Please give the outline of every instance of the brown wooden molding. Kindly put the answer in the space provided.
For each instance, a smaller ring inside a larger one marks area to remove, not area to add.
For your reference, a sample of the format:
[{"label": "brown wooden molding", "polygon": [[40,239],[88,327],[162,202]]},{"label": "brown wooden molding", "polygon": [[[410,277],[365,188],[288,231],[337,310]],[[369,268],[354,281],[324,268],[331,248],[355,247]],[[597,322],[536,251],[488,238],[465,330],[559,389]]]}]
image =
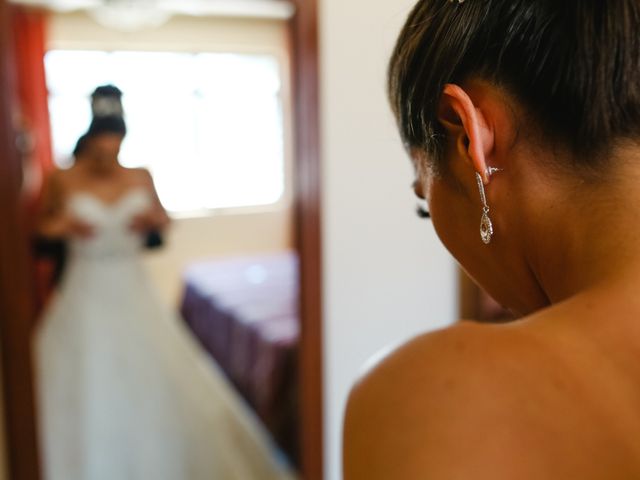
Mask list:
[{"label": "brown wooden molding", "polygon": [[29,275],[30,269],[27,236],[25,230],[24,206],[21,195],[21,165],[15,146],[15,134],[12,119],[12,113],[15,100],[15,85],[11,82],[14,75],[10,31],[10,9],[5,0],[0,0],[0,347],[2,351],[2,377],[9,476],[10,480],[36,480],[40,478],[37,442],[31,347],[31,332],[34,316],[34,302]]},{"label": "brown wooden molding", "polygon": [[479,288],[460,267],[458,270],[459,298],[459,315],[462,320],[471,320],[476,319],[479,313]]},{"label": "brown wooden molding", "polygon": [[295,207],[296,243],[300,261],[300,298],[301,342],[300,346],[301,426],[302,475],[305,480],[321,480],[323,476],[323,416],[322,295],[321,195],[319,116],[319,69],[317,0],[296,0],[296,14],[291,21],[291,46],[293,69],[294,130],[296,174],[295,179]]},{"label": "brown wooden molding", "polygon": [[459,283],[459,314],[461,319],[466,320],[472,320],[487,323],[502,323],[510,321],[516,318],[509,311],[502,307],[488,294],[475,283],[462,269],[458,269]]}]

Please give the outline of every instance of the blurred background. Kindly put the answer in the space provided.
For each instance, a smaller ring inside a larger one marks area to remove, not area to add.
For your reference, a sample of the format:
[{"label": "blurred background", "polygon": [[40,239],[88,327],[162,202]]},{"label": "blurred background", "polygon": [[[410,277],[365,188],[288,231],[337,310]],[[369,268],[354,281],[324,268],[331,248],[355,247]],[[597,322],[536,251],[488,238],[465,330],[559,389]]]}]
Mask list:
[{"label": "blurred background", "polygon": [[[4,69],[2,89],[5,143],[18,146],[20,169],[12,168],[9,156],[0,156],[2,204],[0,228],[0,282],[5,410],[4,479],[38,478],[29,449],[38,422],[29,420],[30,403],[15,408],[16,399],[29,398],[28,373],[23,361],[29,354],[26,346],[33,298],[20,300],[15,288],[37,286],[40,299],[48,288],[37,283],[48,269],[42,265],[33,280],[26,252],[20,262],[15,249],[27,239],[29,204],[36,201],[43,176],[53,167],[68,167],[73,145],[89,121],[88,96],[97,85],[113,82],[125,92],[123,99],[129,130],[120,158],[126,166],[144,166],[152,172],[161,199],[174,221],[163,248],[147,253],[145,261],[165,301],[175,307],[204,348],[222,365],[238,390],[264,420],[305,479],[340,479],[342,418],[349,389],[370,357],[422,332],[444,326],[461,317],[496,316],[440,244],[430,224],[416,218],[411,166],[399,141],[385,93],[386,65],[394,40],[414,0],[315,0],[292,2],[277,0],[99,0],[2,1]],[[241,307],[201,315],[223,292],[215,279],[231,273],[246,295]],[[254,330],[242,330],[242,325],[269,325],[268,320],[249,321],[273,307],[260,302],[267,287],[275,290],[291,319]],[[256,381],[256,342],[243,342],[242,338],[261,338],[274,367]],[[216,339],[214,326],[222,318],[240,332],[238,341]],[[265,404],[255,398],[256,386],[267,377],[272,393]],[[275,407],[284,405],[295,416],[283,422]],[[11,181],[20,176],[21,192]]]}]

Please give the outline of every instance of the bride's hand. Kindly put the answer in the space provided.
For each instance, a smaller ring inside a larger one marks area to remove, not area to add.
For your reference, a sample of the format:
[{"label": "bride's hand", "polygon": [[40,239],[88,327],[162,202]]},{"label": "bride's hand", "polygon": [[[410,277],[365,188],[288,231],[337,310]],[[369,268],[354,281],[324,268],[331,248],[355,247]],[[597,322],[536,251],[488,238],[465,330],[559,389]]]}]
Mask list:
[{"label": "bride's hand", "polygon": [[134,217],[129,226],[132,231],[142,234],[155,230],[162,230],[166,225],[165,216],[153,209]]},{"label": "bride's hand", "polygon": [[41,222],[38,228],[38,233],[44,237],[64,239],[71,238],[90,238],[94,233],[94,227],[88,223],[78,219],[70,214],[62,213],[47,219]]},{"label": "bride's hand", "polygon": [[67,236],[71,237],[75,237],[85,239],[92,237],[94,233],[94,227],[88,223],[78,219],[72,216],[68,216],[63,219],[65,223],[65,229]]}]

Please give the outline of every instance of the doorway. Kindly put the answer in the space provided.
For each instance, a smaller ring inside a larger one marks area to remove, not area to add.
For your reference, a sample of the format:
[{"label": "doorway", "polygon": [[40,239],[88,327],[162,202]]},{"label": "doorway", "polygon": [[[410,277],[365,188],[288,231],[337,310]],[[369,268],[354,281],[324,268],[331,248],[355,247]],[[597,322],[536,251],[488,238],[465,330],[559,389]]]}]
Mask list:
[{"label": "doorway", "polygon": [[[295,223],[294,245],[300,262],[300,314],[301,326],[299,368],[301,422],[304,426],[300,438],[302,479],[322,479],[322,467],[321,262],[319,180],[317,18],[316,1],[297,3],[295,13],[289,21],[291,47],[295,150],[295,189],[293,196]],[[26,213],[21,208],[20,186],[23,179],[14,139],[15,129],[10,114],[16,90],[7,80],[12,75],[2,75],[0,83],[0,125],[3,136],[0,140],[4,160],[0,162],[3,201],[0,207],[1,226],[0,239],[0,316],[2,323],[3,374],[9,477],[15,480],[39,478],[34,396],[31,369],[30,334],[34,319],[34,299],[31,293],[29,255],[24,227]],[[5,72],[11,73],[15,59],[10,58],[10,39],[6,38],[9,28],[2,28],[3,36],[0,46],[0,61]],[[3,0],[0,4],[0,19],[6,27],[10,19],[10,7]]]}]

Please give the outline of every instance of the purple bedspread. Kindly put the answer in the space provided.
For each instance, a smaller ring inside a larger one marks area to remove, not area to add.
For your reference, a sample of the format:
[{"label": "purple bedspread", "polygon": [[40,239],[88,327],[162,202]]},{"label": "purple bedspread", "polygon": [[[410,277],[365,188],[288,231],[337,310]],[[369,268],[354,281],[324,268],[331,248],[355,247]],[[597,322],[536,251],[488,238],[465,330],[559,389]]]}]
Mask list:
[{"label": "purple bedspread", "polygon": [[276,440],[293,459],[297,461],[297,349],[299,334],[298,303],[298,263],[295,253],[287,253],[199,262],[190,266],[184,276],[185,289],[181,309],[182,315],[194,334],[261,418]]}]

